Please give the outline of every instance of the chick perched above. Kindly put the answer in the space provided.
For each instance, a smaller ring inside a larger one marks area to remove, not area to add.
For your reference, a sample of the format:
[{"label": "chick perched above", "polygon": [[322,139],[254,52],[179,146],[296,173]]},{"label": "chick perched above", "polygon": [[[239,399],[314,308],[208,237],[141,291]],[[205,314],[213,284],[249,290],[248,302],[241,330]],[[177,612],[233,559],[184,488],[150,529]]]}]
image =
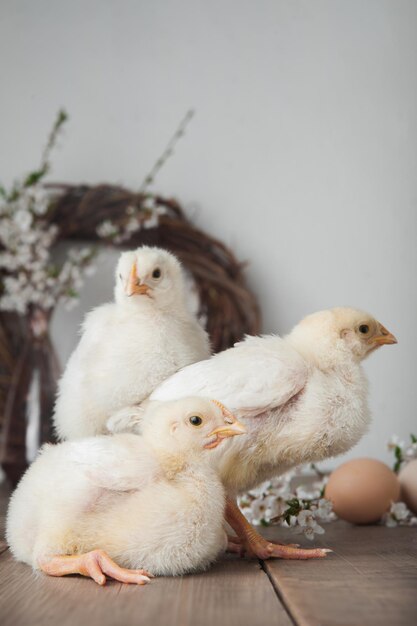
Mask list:
[{"label": "chick perched above", "polygon": [[184,276],[179,262],[174,256],[165,250],[143,246],[135,251],[122,253],[116,271],[115,302],[99,306],[87,315],[79,344],[71,356],[60,382],[54,415],[55,427],[60,439],[71,439],[104,433],[106,421],[109,416],[128,404],[142,402],[159,383],[185,365],[207,358],[210,354],[208,336],[187,308]]},{"label": "chick perched above", "polygon": [[[219,459],[219,467],[223,482],[231,495],[244,491],[299,464],[321,460],[347,451],[360,439],[367,429],[370,419],[367,401],[367,381],[360,362],[379,346],[396,343],[396,338],[369,314],[350,308],[335,308],[310,315],[297,325],[290,334],[283,338],[277,336],[249,337],[234,347],[214,356],[208,360],[188,366],[165,381],[151,394],[151,400],[174,400],[190,394],[219,398],[247,427],[248,436],[234,441]],[[250,552],[260,557],[274,556],[297,558],[297,549],[268,544],[258,536],[255,541],[248,536],[248,526],[233,505],[229,503],[227,519],[244,541]],[[322,551],[310,551],[312,556],[323,556]]]},{"label": "chick perched above", "polygon": [[150,403],[142,419],[142,436],[127,434],[94,437],[43,447],[41,454],[25,474],[12,497],[7,518],[7,536],[9,545],[16,558],[55,576],[77,573],[92,577],[98,584],[105,584],[105,574],[123,582],[143,584],[149,580],[148,569],[152,574],[177,575],[207,567],[227,545],[223,528],[225,493],[214,462],[214,450],[224,439],[246,432],[230,412],[217,402],[199,398],[188,398],[170,403]]}]

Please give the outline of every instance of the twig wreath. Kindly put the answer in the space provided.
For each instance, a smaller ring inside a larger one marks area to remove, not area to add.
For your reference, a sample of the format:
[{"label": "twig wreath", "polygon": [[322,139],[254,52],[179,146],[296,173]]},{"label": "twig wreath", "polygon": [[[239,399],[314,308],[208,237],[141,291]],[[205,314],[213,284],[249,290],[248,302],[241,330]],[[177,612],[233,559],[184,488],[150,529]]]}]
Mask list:
[{"label": "twig wreath", "polygon": [[[137,192],[107,184],[95,186],[45,183],[45,177],[50,171],[50,154],[67,119],[66,112],[60,111],[50,134],[38,169],[14,184],[10,192],[0,186],[0,415],[1,438],[0,462],[11,482],[16,483],[28,464],[26,440],[28,411],[37,405],[39,442],[53,440],[51,417],[59,372],[59,367],[49,332],[49,323],[56,305],[61,302],[68,306],[75,304],[85,275],[93,271],[95,254],[104,245],[119,248],[133,248],[144,244],[160,246],[173,252],[193,278],[199,299],[199,316],[204,321],[215,353],[230,346],[247,334],[257,334],[260,326],[260,312],[255,297],[247,288],[244,276],[244,266],[225,245],[192,225],[178,202],[149,192],[148,188],[158,171],[172,154],[175,144],[183,134],[193,112],[187,114],[166,148]],[[72,243],[62,264],[54,263],[54,248],[61,241]]]}]

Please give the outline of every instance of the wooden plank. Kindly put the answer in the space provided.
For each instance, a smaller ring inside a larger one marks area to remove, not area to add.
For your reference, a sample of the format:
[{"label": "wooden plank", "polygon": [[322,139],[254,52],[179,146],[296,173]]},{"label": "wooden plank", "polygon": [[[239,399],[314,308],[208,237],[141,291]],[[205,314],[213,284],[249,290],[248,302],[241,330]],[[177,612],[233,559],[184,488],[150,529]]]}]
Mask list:
[{"label": "wooden plank", "polygon": [[0,539],[4,538],[5,527],[6,515],[9,497],[11,492],[6,483],[4,482],[0,482]]},{"label": "wooden plank", "polygon": [[[294,621],[301,626],[392,626],[415,626],[417,620],[417,529],[404,527],[390,529],[380,526],[354,526],[341,522],[326,525],[326,534],[314,541],[314,545],[333,548],[334,553],[321,560],[295,562],[273,560],[265,562],[265,568],[279,595]],[[286,542],[294,539],[294,535],[281,529],[267,529],[266,534]],[[302,545],[308,546],[308,541],[301,539]]]},{"label": "wooden plank", "polygon": [[240,626],[247,624],[254,626],[292,626],[292,622],[278,599],[268,578],[257,562],[244,560],[235,557],[222,560],[207,572],[180,578],[160,578],[143,587],[124,585],[111,581],[102,589],[92,581],[81,577],[51,578],[41,574],[34,574],[28,566],[14,561],[9,551],[0,555],[0,621],[3,626],[57,626],[73,626],[73,624],[105,625],[166,626],[211,626],[216,625]]},{"label": "wooden plank", "polygon": [[[108,624],[168,626],[204,626],[227,623],[231,626],[241,626],[249,623],[254,626],[293,626],[291,621],[278,598],[267,576],[257,562],[232,557],[223,559],[207,572],[180,578],[158,578],[145,587],[122,585],[114,581],[109,581],[104,588],[98,587],[93,581],[79,577],[52,578],[32,572],[31,568],[14,560],[4,540],[0,540],[0,623],[4,626],[46,626],[51,625],[71,626],[75,623],[104,626]],[[9,492],[5,486],[0,491],[0,517],[4,520]]]},{"label": "wooden plank", "polygon": [[[109,581],[104,588],[98,587],[93,581],[79,577],[52,578],[34,573],[29,567],[14,560],[4,541],[0,540],[0,623],[4,626],[45,626],[51,625],[71,626],[75,623],[104,626],[108,624],[168,626],[205,626],[226,623],[231,626],[250,624],[254,626],[293,626],[291,621],[276,594],[267,576],[257,562],[244,560],[234,557],[224,558],[207,572],[179,578],[158,578],[145,587],[122,585],[114,581]],[[4,486],[0,490],[0,517],[4,520],[9,492]]]}]

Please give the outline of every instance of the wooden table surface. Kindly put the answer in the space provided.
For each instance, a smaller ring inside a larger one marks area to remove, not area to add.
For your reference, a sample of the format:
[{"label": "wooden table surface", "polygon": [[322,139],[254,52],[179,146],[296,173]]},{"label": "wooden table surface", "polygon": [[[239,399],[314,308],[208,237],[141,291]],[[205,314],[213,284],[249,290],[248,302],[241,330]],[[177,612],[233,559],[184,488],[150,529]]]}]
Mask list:
[{"label": "wooden table surface", "polygon": [[[417,626],[417,528],[357,527],[341,522],[326,525],[326,534],[317,538],[313,544],[331,548],[335,551],[325,559],[305,562],[275,560],[260,562],[232,556],[224,557],[206,573],[175,578],[159,578],[143,588],[109,581],[103,589],[90,580],[80,577],[53,578],[34,573],[28,566],[14,561],[4,541],[0,541],[0,626],[111,626],[294,626]],[[295,540],[291,532],[279,528],[267,528],[264,534],[284,542]],[[0,498],[0,524],[3,528],[7,494],[3,488]],[[305,540],[301,540],[302,545],[311,545]]]}]

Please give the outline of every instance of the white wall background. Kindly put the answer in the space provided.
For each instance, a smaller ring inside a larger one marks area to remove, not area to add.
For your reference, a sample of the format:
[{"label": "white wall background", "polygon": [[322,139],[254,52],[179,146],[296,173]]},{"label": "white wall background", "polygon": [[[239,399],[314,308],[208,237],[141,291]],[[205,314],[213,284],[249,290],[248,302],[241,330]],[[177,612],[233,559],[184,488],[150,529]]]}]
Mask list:
[{"label": "white wall background", "polygon": [[[399,346],[382,349],[365,364],[371,381],[372,430],[353,452],[388,459],[384,442],[394,431],[403,436],[417,429],[416,334],[417,74],[417,2],[404,0],[232,0],[120,1],[98,0],[1,0],[0,7],[1,144],[0,175],[3,184],[37,164],[41,148],[58,107],[65,106],[71,116],[63,146],[55,155],[53,180],[96,182],[111,181],[137,187],[186,110],[192,105],[198,111],[192,127],[157,181],[158,192],[178,197],[198,224],[231,245],[241,258],[249,260],[248,279],[262,303],[265,331],[285,332],[307,312],[344,303],[369,310],[399,337]],[[84,310],[110,297],[114,259],[102,257],[99,274],[85,288],[80,309],[69,314],[60,310],[54,321],[54,333],[63,362],[76,341],[76,330]]]}]

